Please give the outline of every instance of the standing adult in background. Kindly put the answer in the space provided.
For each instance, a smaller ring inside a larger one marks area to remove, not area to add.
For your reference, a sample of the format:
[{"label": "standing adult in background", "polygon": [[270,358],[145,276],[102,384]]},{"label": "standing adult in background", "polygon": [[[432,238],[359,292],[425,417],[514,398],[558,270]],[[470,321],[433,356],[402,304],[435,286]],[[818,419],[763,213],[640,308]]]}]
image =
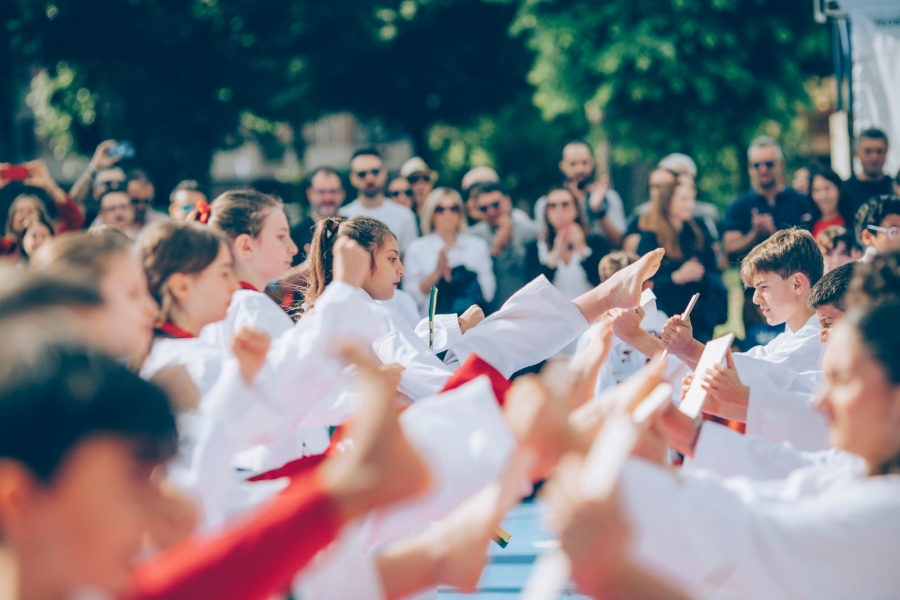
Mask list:
[{"label": "standing adult in background", "polygon": [[883,171],[887,156],[889,145],[887,136],[884,131],[876,128],[872,128],[861,131],[856,144],[855,155],[859,161],[861,168],[860,172],[850,177],[845,183],[845,190],[851,202],[851,210],[853,214],[872,197],[893,193],[890,177],[886,176]]},{"label": "standing adult in background", "polygon": [[670,196],[677,182],[678,174],[668,169],[658,166],[649,174],[649,200],[636,208],[626,228],[622,245],[624,251],[636,253],[641,235],[638,223],[639,218],[649,210],[651,206],[659,203],[660,196]]},{"label": "standing adult in background", "polygon": [[134,227],[140,229],[152,223],[169,219],[170,217],[153,209],[153,202],[155,195],[155,187],[147,174],[143,170],[134,169],[127,175],[126,190],[131,198],[134,209]]},{"label": "standing adult in background", "polygon": [[124,184],[109,183],[105,188],[99,199],[100,207],[98,218],[91,226],[91,230],[104,226],[112,227],[121,231],[131,238],[135,238],[138,232],[134,224],[134,209]]},{"label": "standing adult in background", "polygon": [[442,186],[432,191],[422,205],[422,236],[411,243],[404,261],[403,289],[414,298],[421,316],[427,316],[431,286],[438,286],[437,313],[444,314],[456,313],[462,315],[472,304],[478,304],[484,311],[495,297],[496,283],[489,247],[483,238],[466,233],[462,198],[456,191]]},{"label": "standing adult in background", "polygon": [[76,181],[70,190],[69,195],[80,207],[86,218],[86,222],[91,223],[98,214],[99,196],[102,189],[101,185],[111,181],[125,181],[126,177],[124,171],[114,165],[122,158],[118,156],[109,156],[108,150],[117,144],[115,140],[106,140],[97,146],[86,170]]},{"label": "standing adult in background", "polygon": [[639,255],[663,246],[666,252],[658,272],[652,279],[659,309],[669,315],[682,314],[694,293],[701,293],[691,318],[695,337],[705,343],[711,339],[715,326],[727,320],[727,291],[722,281],[714,245],[714,238],[706,228],[703,218],[694,216],[696,186],[690,177],[682,175],[673,189],[659,196],[647,213],[641,216],[638,222],[641,236],[637,249]]},{"label": "standing adult in background", "polygon": [[207,202],[207,197],[199,188],[199,183],[195,180],[183,180],[177,184],[170,194],[168,212],[171,218],[178,220],[185,220],[189,214],[195,210],[198,202],[202,201]]},{"label": "standing adult in background", "polygon": [[393,202],[410,210],[414,210],[414,192],[408,180],[400,175],[396,175],[388,180],[387,189],[387,196]]},{"label": "standing adult in background", "polygon": [[418,157],[412,157],[403,164],[400,170],[400,176],[406,179],[412,188],[414,201],[414,212],[418,215],[428,195],[433,189],[438,178],[437,172],[431,170],[422,158]]},{"label": "standing adult in background", "polygon": [[345,198],[345,193],[340,176],[335,169],[327,166],[320,166],[311,172],[309,178],[309,185],[306,190],[306,194],[310,207],[309,213],[299,222],[291,228],[291,237],[298,249],[298,253],[294,256],[292,265],[295,266],[306,261],[313,235],[313,230],[316,224],[323,218],[333,217],[338,211]]},{"label": "standing adult in background", "polygon": [[842,226],[853,231],[855,213],[852,209],[851,202],[844,190],[844,183],[835,172],[828,168],[820,167],[811,170],[810,198],[811,202],[812,226],[811,232],[814,238],[818,239],[819,234],[830,226]]},{"label": "standing adult in background", "polygon": [[812,219],[808,198],[785,185],[783,173],[784,163],[782,149],[772,137],[763,136],[754,139],[748,150],[748,165],[752,183],[751,188],[731,201],[726,209],[722,227],[724,248],[731,262],[739,260],[751,249],[778,230],[794,227],[810,228]]},{"label": "standing adult in background", "polygon": [[[587,217],[590,230],[606,238],[613,247],[620,247],[626,223],[622,199],[615,191],[609,188],[609,178],[606,174],[596,178],[596,166],[592,149],[585,141],[576,140],[564,145],[559,168],[564,176],[563,186],[571,191]],[[534,210],[535,220],[541,231],[546,225],[543,221],[545,211],[546,197],[542,197],[537,200]]]},{"label": "standing adult in background", "polygon": [[357,216],[364,216],[376,219],[386,224],[397,239],[401,253],[405,251],[411,241],[418,236],[418,227],[413,213],[393,202],[387,201],[384,193],[387,174],[380,154],[374,147],[355,151],[351,160],[350,183],[359,192],[356,200],[338,210],[340,215],[349,218]]},{"label": "standing adult in background", "polygon": [[536,224],[523,212],[512,207],[512,202],[504,185],[497,182],[477,185],[471,193],[485,219],[469,229],[471,234],[479,236],[487,242],[494,262],[494,272],[497,286],[493,307],[499,307],[517,291],[527,283],[525,267],[525,245],[537,238],[539,230]]},{"label": "standing adult in background", "polygon": [[568,188],[556,188],[547,193],[544,219],[547,225],[540,238],[526,244],[526,279],[532,279],[542,274],[570,300],[574,299],[600,284],[599,263],[610,250],[609,242],[603,237],[592,233],[587,228],[586,218],[578,203]]},{"label": "standing adult in background", "polygon": [[471,169],[464,175],[461,183],[462,195],[466,208],[466,216],[468,224],[470,227],[484,219],[484,214],[481,212],[472,192],[478,184],[489,183],[495,183],[500,181],[499,176],[494,168],[484,166],[480,166]]},{"label": "standing adult in background", "polygon": [[791,187],[795,190],[802,194],[809,194],[812,176],[812,172],[810,166],[802,166],[795,170],[792,179]]}]

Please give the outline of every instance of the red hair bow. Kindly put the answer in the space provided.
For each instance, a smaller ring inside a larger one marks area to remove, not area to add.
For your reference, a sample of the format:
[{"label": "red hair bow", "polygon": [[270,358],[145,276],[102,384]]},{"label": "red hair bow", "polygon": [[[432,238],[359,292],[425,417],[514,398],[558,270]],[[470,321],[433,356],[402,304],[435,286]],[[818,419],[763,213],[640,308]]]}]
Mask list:
[{"label": "red hair bow", "polygon": [[202,224],[207,224],[211,213],[211,207],[209,203],[205,200],[199,200],[196,205],[196,209],[199,216],[199,222]]}]

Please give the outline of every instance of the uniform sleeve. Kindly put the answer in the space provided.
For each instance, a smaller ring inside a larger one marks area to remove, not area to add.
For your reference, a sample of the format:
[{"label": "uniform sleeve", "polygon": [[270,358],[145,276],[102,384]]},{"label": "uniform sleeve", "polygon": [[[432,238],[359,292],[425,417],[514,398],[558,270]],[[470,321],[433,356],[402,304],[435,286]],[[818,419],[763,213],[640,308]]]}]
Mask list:
[{"label": "uniform sleeve", "polygon": [[746,434],[758,436],[775,443],[786,442],[803,451],[815,451],[824,450],[829,447],[827,429],[824,417],[813,408],[814,395],[810,393],[792,392],[770,387],[754,386],[750,388],[746,427]]},{"label": "uniform sleeve", "polygon": [[339,540],[317,557],[313,563],[298,576],[294,583],[294,597],[306,600],[333,600],[342,599],[365,600],[385,600],[382,581],[375,559],[376,552],[367,553],[367,549],[363,543],[361,531],[354,531],[343,534]]},{"label": "uniform sleeve", "polygon": [[631,556],[635,563],[694,597],[765,598],[770,600],[801,599],[887,598],[895,596],[900,582],[900,572],[893,566],[900,544],[896,531],[900,524],[896,483],[885,478],[880,481],[852,481],[829,487],[818,485],[820,493],[797,499],[798,489],[815,483],[794,476],[775,489],[785,497],[755,491],[756,485],[770,485],[738,478],[722,481],[714,478],[678,477],[655,466],[633,460],[625,465],[619,485],[620,504],[632,528]]},{"label": "uniform sleeve", "polygon": [[272,339],[276,339],[291,329],[294,324],[290,317],[270,298],[263,293],[252,292],[241,295],[234,321],[234,330],[227,333],[232,337],[240,328],[249,327],[260,329],[266,332]]},{"label": "uniform sleeve", "polygon": [[560,351],[586,331],[589,325],[580,311],[568,300],[544,277],[539,277],[514,294],[500,309],[474,328],[466,332],[461,341],[454,346],[453,350],[460,363],[464,363],[470,354],[476,354],[508,378],[521,369],[537,364]]},{"label": "uniform sleeve", "polygon": [[[462,339],[462,333],[460,328],[458,315],[454,314],[437,314],[434,319],[434,339],[432,353],[438,353],[446,351]],[[415,329],[415,333],[418,338],[427,345],[429,344],[429,320],[426,318],[419,321]]]},{"label": "uniform sleeve", "polygon": [[138,566],[133,572],[131,593],[127,600],[195,600],[201,598],[215,598],[219,600],[264,600],[286,589],[296,573],[335,538],[342,524],[336,508],[319,482],[317,470],[302,475],[272,502],[242,524],[209,539],[191,539]]},{"label": "uniform sleeve", "polygon": [[373,345],[376,354],[384,364],[396,363],[404,366],[398,390],[413,400],[419,400],[437,394],[444,386],[453,372],[431,352],[427,343],[418,338],[413,330],[398,327],[376,340]]}]

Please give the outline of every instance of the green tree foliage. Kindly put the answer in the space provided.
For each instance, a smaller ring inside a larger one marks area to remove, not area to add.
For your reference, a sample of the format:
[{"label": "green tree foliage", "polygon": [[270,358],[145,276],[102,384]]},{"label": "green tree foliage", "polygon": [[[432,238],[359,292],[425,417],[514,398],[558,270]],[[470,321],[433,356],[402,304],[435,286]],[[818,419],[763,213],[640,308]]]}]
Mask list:
[{"label": "green tree foliage", "polygon": [[534,101],[546,119],[583,113],[586,105],[601,109],[616,161],[624,163],[638,157],[653,161],[670,152],[684,152],[696,158],[705,179],[700,182],[721,201],[721,192],[730,191],[739,183],[728,175],[745,173],[745,149],[749,139],[767,125],[786,128],[806,95],[802,85],[809,76],[828,72],[828,30],[814,22],[808,0],[630,0],[626,2],[587,2],[575,0],[523,0],[511,31],[524,36],[537,57],[527,78],[535,86]]}]

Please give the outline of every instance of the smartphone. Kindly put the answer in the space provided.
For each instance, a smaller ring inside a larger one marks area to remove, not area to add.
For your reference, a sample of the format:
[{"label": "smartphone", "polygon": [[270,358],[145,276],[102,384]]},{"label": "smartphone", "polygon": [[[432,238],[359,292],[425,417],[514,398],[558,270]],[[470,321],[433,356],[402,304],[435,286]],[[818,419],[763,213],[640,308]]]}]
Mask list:
[{"label": "smartphone", "polygon": [[18,165],[11,165],[1,168],[0,169],[0,179],[7,181],[21,181],[27,179],[30,175],[27,168],[23,163]]},{"label": "smartphone", "polygon": [[133,143],[129,141],[118,142],[106,150],[109,157],[118,157],[124,159],[134,158],[135,154],[135,148]]}]

